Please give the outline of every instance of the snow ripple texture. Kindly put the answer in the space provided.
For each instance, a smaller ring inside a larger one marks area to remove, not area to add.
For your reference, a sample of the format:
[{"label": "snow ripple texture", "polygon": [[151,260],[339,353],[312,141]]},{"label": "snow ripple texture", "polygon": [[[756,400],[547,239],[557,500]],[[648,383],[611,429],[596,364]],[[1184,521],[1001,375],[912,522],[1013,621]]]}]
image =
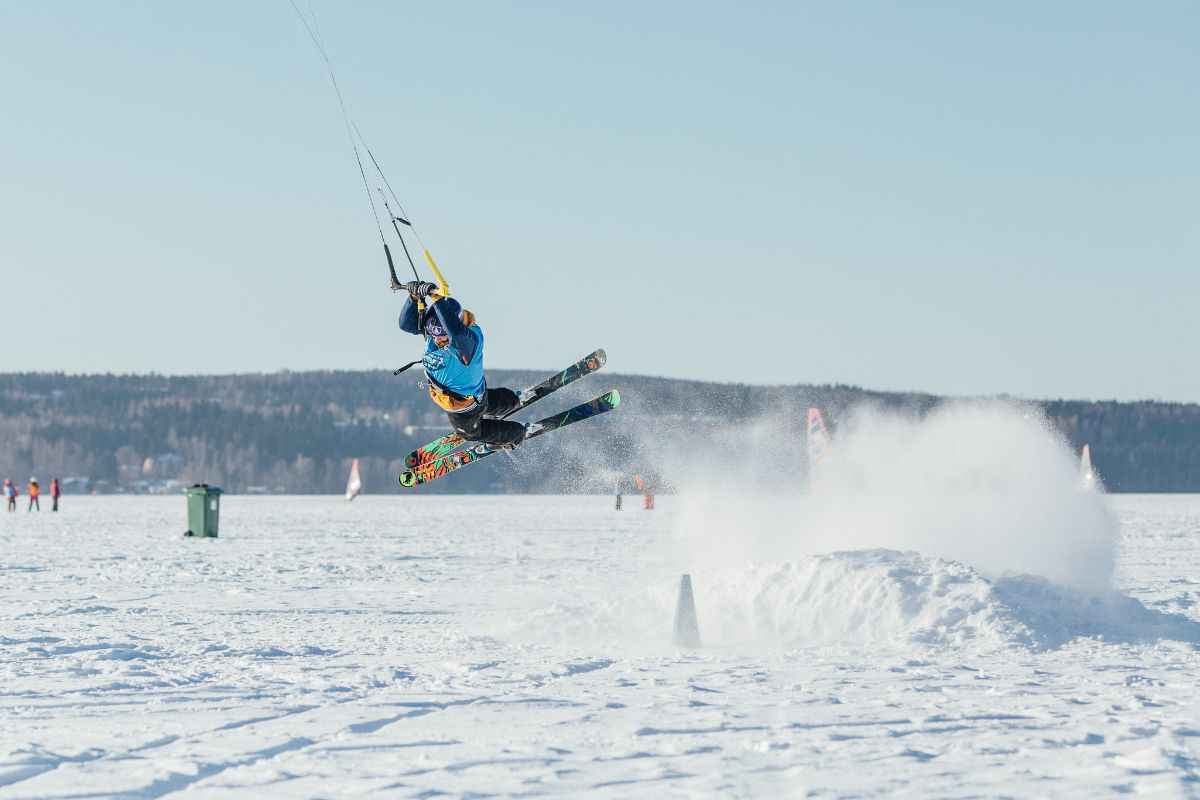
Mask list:
[{"label": "snow ripple texture", "polygon": [[[229,497],[222,498],[221,539],[186,541],[183,498],[65,497],[62,513],[0,515],[0,799],[91,797],[433,797],[437,796],[754,797],[1198,796],[1200,784],[1200,644],[1200,498],[1114,497],[1120,529],[1111,589],[1087,591],[1026,575],[990,574],[969,559],[902,548],[845,550],[756,561],[697,562],[676,531],[681,498],[659,497],[657,511],[613,510],[611,497],[358,497]],[[678,575],[692,574],[703,647],[678,650],[670,642]]]}]

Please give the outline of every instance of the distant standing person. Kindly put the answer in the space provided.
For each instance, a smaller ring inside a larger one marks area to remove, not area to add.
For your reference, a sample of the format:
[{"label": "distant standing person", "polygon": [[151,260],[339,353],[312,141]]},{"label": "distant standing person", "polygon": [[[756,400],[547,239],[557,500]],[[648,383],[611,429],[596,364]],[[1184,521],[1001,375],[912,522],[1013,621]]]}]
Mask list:
[{"label": "distant standing person", "polygon": [[615,510],[620,511],[622,508],[622,486],[619,480],[614,483],[615,505]]},{"label": "distant standing person", "polygon": [[4,479],[4,492],[7,502],[7,510],[10,512],[15,512],[16,506],[17,489],[10,478]]},{"label": "distant standing person", "polygon": [[27,510],[31,512],[35,505],[40,513],[40,499],[39,501],[40,489],[36,477],[31,477],[28,487],[30,496],[28,509]]},{"label": "distant standing person", "polygon": [[50,491],[52,502],[52,511],[57,512],[59,509],[60,488],[59,479],[56,477],[52,479]]}]

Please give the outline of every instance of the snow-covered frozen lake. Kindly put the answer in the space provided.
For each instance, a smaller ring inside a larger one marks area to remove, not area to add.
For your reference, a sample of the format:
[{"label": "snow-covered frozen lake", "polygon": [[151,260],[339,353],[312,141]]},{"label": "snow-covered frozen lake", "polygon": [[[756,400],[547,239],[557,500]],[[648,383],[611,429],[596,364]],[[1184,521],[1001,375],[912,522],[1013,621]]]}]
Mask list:
[{"label": "snow-covered frozen lake", "polygon": [[[1102,796],[1134,792],[1166,797],[1200,797],[1200,496],[1111,497],[1120,522],[1113,591],[1088,594],[1029,577],[984,577],[962,562],[894,550],[857,550],[758,563],[700,561],[683,528],[682,498],[662,497],[649,513],[631,496],[618,514],[608,496],[403,496],[399,497],[224,497],[219,540],[186,540],[183,497],[65,497],[62,513],[0,515],[0,797],[163,797],[186,789],[191,797],[584,795],[602,797]],[[681,572],[693,574],[704,646],[686,652],[670,644],[676,585]]]}]

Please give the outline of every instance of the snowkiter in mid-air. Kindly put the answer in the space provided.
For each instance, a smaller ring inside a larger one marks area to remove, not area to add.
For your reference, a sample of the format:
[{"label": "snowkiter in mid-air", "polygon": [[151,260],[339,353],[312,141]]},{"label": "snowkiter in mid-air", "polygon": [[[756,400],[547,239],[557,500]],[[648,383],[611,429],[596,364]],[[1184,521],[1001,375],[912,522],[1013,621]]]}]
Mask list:
[{"label": "snowkiter in mid-air", "polygon": [[[485,443],[494,449],[512,450],[524,440],[527,430],[526,425],[501,419],[519,405],[517,392],[501,387],[488,388],[483,367],[484,336],[472,313],[463,309],[454,298],[441,296],[437,284],[414,281],[402,285],[410,293],[399,319],[399,327],[407,333],[425,336],[426,350],[421,361],[428,381],[430,395],[436,404],[446,411],[452,428],[465,440]],[[427,306],[422,314],[418,305],[423,299]]]}]

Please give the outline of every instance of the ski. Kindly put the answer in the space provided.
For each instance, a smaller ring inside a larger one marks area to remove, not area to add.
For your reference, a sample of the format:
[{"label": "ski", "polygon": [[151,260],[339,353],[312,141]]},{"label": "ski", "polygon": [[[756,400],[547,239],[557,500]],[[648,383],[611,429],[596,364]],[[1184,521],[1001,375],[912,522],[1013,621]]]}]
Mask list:
[{"label": "ski", "polygon": [[[445,455],[415,469],[407,470],[399,475],[399,483],[406,488],[425,483],[500,451],[482,443],[465,449]],[[620,395],[615,389],[601,396],[531,424],[525,441],[582,420],[588,419],[616,408],[620,403]]]},{"label": "ski", "polygon": [[[522,402],[504,417],[510,416],[563,387],[600,369],[606,362],[606,352],[600,348],[564,370],[519,393]],[[416,470],[452,452],[465,441],[457,433],[451,432],[410,453],[404,460],[405,466],[410,470]]]}]

